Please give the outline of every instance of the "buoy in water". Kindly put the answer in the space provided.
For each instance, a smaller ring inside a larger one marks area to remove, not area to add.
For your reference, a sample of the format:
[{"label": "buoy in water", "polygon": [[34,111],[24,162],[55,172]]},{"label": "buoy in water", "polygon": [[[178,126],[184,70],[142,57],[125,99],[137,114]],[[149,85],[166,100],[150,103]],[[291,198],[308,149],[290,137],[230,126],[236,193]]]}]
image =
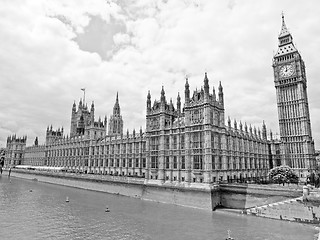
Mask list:
[{"label": "buoy in water", "polygon": [[226,231],[228,232],[228,238],[227,236],[226,240],[233,240],[235,239],[230,236],[231,231],[230,230]]},{"label": "buoy in water", "polygon": [[66,202],[69,202],[69,198],[67,196],[66,198]]}]

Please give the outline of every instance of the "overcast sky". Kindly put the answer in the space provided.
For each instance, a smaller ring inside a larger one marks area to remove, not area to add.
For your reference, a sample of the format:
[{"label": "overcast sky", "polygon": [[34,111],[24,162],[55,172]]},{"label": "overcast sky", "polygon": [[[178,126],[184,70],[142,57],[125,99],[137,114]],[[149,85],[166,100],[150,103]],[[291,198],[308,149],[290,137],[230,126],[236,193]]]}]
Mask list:
[{"label": "overcast sky", "polygon": [[286,24],[293,37],[295,45],[300,52],[306,64],[309,104],[313,134],[316,144],[316,149],[320,149],[320,93],[320,68],[319,64],[320,42],[320,0],[298,1],[255,0],[237,1],[202,1],[182,0],[167,1],[145,0],[130,1],[78,0],[59,1],[55,0],[0,0],[0,92],[1,100],[0,123],[0,147],[5,147],[7,136],[13,134],[28,136],[28,145],[32,144],[35,137],[39,136],[39,142],[44,144],[46,127],[52,124],[54,129],[63,126],[69,135],[72,103],[76,101],[77,105],[83,93],[80,89],[86,87],[86,103],[95,102],[96,118],[111,115],[117,91],[119,92],[119,99],[124,122],[124,129],[145,128],[146,95],[149,89],[153,100],[160,98],[161,85],[165,89],[167,100],[172,98],[175,105],[178,91],[184,103],[184,93],[185,75],[189,76],[190,92],[203,85],[204,72],[208,72],[210,88],[217,88],[220,80],[224,88],[225,104],[225,115],[260,128],[263,120],[274,133],[279,132],[272,64],[272,58],[278,44],[277,38],[281,28],[281,12],[284,11]]}]

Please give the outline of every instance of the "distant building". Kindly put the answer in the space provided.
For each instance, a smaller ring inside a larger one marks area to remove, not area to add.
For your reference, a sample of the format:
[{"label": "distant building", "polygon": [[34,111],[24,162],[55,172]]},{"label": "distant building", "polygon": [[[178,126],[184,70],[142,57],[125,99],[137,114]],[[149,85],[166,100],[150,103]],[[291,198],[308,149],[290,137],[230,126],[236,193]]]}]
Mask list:
[{"label": "distant building", "polygon": [[281,147],[281,161],[283,165],[287,165],[295,169],[301,178],[305,178],[309,172],[314,170],[316,166],[314,142],[312,138],[311,124],[310,119],[307,92],[307,81],[305,68],[305,64],[300,54],[294,45],[292,40],[292,36],[285,25],[284,16],[282,16],[282,26],[279,38],[279,47],[273,59],[274,79],[277,96],[278,115],[279,119]]},{"label": "distant building", "polygon": [[5,167],[9,167],[17,165],[21,165],[23,162],[26,145],[27,136],[21,137],[16,137],[16,135],[12,135],[7,138],[7,142],[6,149],[4,165]]}]

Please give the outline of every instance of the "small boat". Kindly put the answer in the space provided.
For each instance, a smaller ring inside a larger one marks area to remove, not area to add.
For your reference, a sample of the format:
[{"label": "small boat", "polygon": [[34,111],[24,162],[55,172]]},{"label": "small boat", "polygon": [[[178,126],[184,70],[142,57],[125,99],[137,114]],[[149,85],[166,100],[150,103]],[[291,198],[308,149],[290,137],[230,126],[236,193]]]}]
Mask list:
[{"label": "small boat", "polygon": [[29,192],[32,192],[32,189],[30,189]]},{"label": "small boat", "polygon": [[105,212],[110,212],[110,210],[107,206],[105,209]]},{"label": "small boat", "polygon": [[66,202],[69,202],[69,198],[67,196],[66,198]]},{"label": "small boat", "polygon": [[228,232],[228,238],[227,236],[226,240],[236,240],[230,236],[231,231],[230,230],[226,231]]}]

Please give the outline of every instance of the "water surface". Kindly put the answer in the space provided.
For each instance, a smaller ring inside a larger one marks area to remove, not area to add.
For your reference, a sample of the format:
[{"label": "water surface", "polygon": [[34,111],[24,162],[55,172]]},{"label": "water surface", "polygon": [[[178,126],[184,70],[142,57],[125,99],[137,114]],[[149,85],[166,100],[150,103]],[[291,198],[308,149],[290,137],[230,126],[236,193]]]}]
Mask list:
[{"label": "water surface", "polygon": [[[254,217],[222,212],[213,212],[152,202],[121,196],[32,181],[11,177],[11,180],[5,175],[0,175],[0,239],[11,240],[26,239],[116,239],[145,240],[149,239],[202,240],[225,240],[227,229],[230,229],[235,240],[259,239],[264,240],[309,240],[316,239],[317,231],[315,226]],[[111,212],[105,212],[106,207],[110,208]],[[68,196],[69,202],[65,202]]]}]

